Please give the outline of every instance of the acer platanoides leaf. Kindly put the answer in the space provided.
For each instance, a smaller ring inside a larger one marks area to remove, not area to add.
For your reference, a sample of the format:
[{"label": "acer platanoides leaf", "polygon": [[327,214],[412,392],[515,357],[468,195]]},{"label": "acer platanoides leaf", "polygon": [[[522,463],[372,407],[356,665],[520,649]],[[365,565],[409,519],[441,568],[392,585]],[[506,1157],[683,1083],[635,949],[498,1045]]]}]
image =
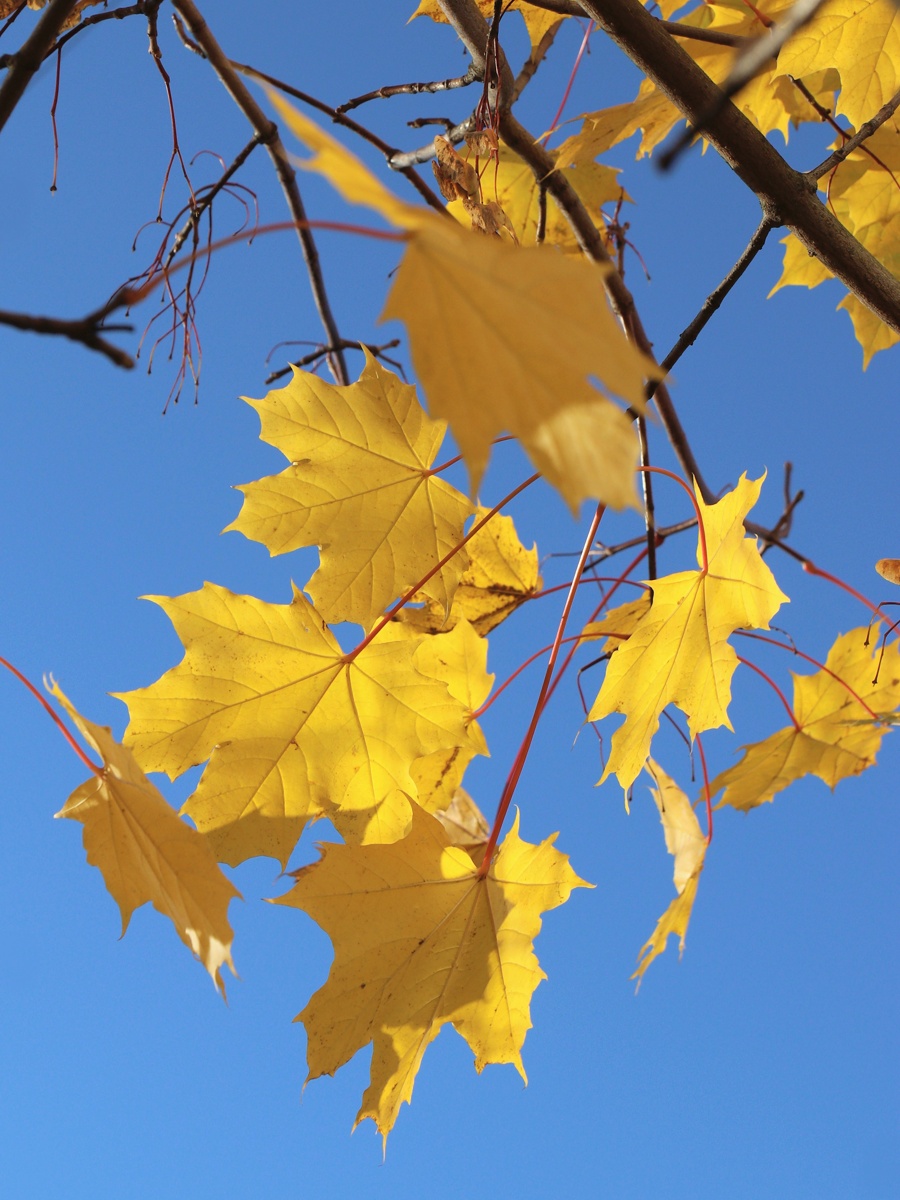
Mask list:
[{"label": "acer platanoides leaf", "polygon": [[464,706],[451,695],[445,683],[422,672],[416,661],[417,640],[394,644],[377,638],[356,654],[345,654],[315,610],[297,590],[289,605],[275,605],[207,583],[200,591],[172,599],[152,597],[170,617],[186,649],[182,662],[148,687],[123,694],[132,716],[125,738],[146,770],[163,770],[172,777],[209,758],[209,764],[185,811],[210,838],[221,861],[236,863],[254,855],[272,855],[285,864],[305,823],[325,813],[348,840],[395,841],[407,832],[411,818],[410,799],[417,791],[410,769],[418,758],[469,743]]},{"label": "acer platanoides leaf", "polygon": [[114,740],[108,728],[96,725],[81,716],[55,683],[51,689],[86,741],[102,757],[103,771],[78,787],[56,815],[83,823],[83,840],[89,864],[100,868],[106,887],[120,908],[123,936],[135,909],[148,902],[171,920],[180,938],[203,964],[215,983],[224,992],[221,968],[226,964],[235,975],[231,952],[233,932],[226,916],[230,900],[241,894],[223,874],[203,834],[183,822],[139,768],[131,751]]},{"label": "acer platanoides leaf", "polygon": [[408,837],[391,845],[322,845],[320,861],[295,872],[295,887],[275,902],[303,909],[330,935],[336,955],[327,981],[298,1016],[307,1029],[309,1080],[334,1073],[370,1041],[373,1047],[370,1082],[356,1120],[371,1118],[386,1139],[402,1103],[410,1100],[416,1074],[427,1047],[447,1022],[453,1025],[473,1049],[477,1071],[490,1063],[512,1063],[525,1079],[521,1050],[530,1022],[530,998],[543,976],[532,948],[544,912],[565,902],[574,887],[586,886],[548,839],[536,847],[519,839],[517,822],[505,839],[487,875],[483,879],[465,849],[452,845],[440,821],[417,808]]},{"label": "acer platanoides leaf", "polygon": [[674,883],[678,894],[660,918],[652,936],[640,951],[637,970],[631,978],[637,978],[639,987],[644,973],[651,962],[666,949],[669,934],[674,934],[680,938],[679,951],[683,952],[687,930],[697,890],[700,875],[703,869],[708,842],[686,795],[652,759],[648,759],[646,768],[657,787],[650,789],[659,812],[664,831],[667,849],[674,858]]},{"label": "acer platanoides leaf", "polygon": [[[749,481],[743,475],[735,489],[713,505],[706,505],[698,493],[697,498],[706,538],[708,569],[685,571],[646,582],[654,594],[648,613],[638,620],[629,639],[612,654],[602,687],[588,717],[592,722],[616,712],[625,713],[626,723],[613,734],[610,756],[601,782],[614,773],[626,793],[643,768],[663,709],[672,702],[686,714],[691,735],[723,725],[731,728],[727,713],[731,695],[731,679],[739,660],[727,639],[737,628],[765,628],[786,598],[759,553],[755,538],[746,537],[742,521],[757,500],[763,480]],[[698,564],[703,562],[698,544]]]},{"label": "acer platanoides leaf", "polygon": [[[366,351],[366,366],[357,384],[336,387],[309,373],[297,371],[291,383],[251,403],[261,417],[261,439],[280,449],[292,463],[284,472],[241,487],[245,500],[238,518],[229,527],[265,544],[273,555],[316,544],[321,547],[321,564],[306,589],[327,622],[352,621],[368,629],[387,607],[459,544],[471,505],[463,495],[430,470],[444,435],[444,424],[432,421],[417,402],[415,390],[384,368]],[[446,615],[458,580],[468,561],[465,547],[452,557],[421,590]]]},{"label": "acer platanoides leaf", "polygon": [[887,646],[880,658],[878,623],[869,629],[862,626],[838,637],[829,652],[824,669],[810,675],[794,675],[793,711],[798,725],[790,725],[762,741],[744,747],[741,760],[711,781],[710,795],[725,791],[718,808],[726,804],[745,812],[769,801],[796,779],[812,773],[833,789],[841,779],[855,776],[874,764],[882,739],[889,727],[877,719],[900,708],[900,650],[895,642]]}]

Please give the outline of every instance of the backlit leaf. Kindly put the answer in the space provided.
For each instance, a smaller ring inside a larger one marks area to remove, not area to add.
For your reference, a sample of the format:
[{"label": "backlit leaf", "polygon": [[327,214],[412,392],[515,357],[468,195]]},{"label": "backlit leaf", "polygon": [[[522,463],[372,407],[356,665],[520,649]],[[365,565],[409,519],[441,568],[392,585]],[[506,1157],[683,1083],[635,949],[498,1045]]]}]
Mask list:
[{"label": "backlit leaf", "polygon": [[520,840],[516,821],[484,879],[465,850],[452,845],[440,822],[417,808],[408,837],[392,845],[349,846],[325,843],[320,861],[295,872],[296,885],[276,902],[303,909],[329,933],[336,955],[327,981],[298,1016],[307,1029],[309,1080],[333,1073],[371,1041],[373,1047],[370,1082],[356,1120],[371,1118],[386,1139],[402,1103],[410,1100],[416,1074],[426,1049],[445,1024],[452,1024],[473,1049],[477,1071],[490,1063],[512,1063],[525,1079],[521,1050],[530,1023],[530,998],[543,976],[532,948],[544,911],[566,902],[572,889],[584,885],[549,839],[537,846]]}]

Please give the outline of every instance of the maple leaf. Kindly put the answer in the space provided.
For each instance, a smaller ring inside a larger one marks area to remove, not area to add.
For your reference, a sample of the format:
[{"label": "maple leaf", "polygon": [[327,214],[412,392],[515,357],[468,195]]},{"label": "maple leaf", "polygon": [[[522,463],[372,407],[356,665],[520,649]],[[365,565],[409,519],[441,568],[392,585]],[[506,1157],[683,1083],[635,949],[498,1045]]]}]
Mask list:
[{"label": "maple leaf", "polygon": [[[647,78],[643,80],[634,101],[586,114],[582,131],[566,140],[558,149],[559,161],[581,161],[597,156],[641,130],[643,135],[637,151],[638,159],[651,153],[683,118],[681,110]],[[778,130],[787,141],[790,126],[819,119],[815,110],[792,83],[780,57],[761,70],[733,98],[733,102],[763,134]],[[744,3],[702,4],[677,22],[687,28],[706,29],[736,38],[756,38],[766,33],[754,10]],[[723,83],[734,65],[736,51],[730,46],[686,38],[679,44],[715,83]],[[840,79],[834,69],[793,71],[824,106],[830,108]],[[776,19],[794,0],[774,0],[766,5],[766,16]]]},{"label": "maple leaf", "polygon": [[458,786],[448,807],[438,811],[434,814],[447,834],[450,844],[465,850],[477,867],[481,865],[490,832],[490,826],[481,811],[464,788]]},{"label": "maple leaf", "polygon": [[[518,11],[524,19],[532,45],[536,46],[547,32],[552,29],[564,19],[561,14],[532,5],[525,0],[509,0],[503,7],[503,15],[508,11]],[[437,23],[447,23],[448,20],[436,0],[421,0],[409,20],[421,16],[427,16]],[[492,18],[495,10],[494,0],[475,0],[482,15],[488,19]]]},{"label": "maple leaf", "polygon": [[296,885],[276,902],[303,909],[330,935],[336,954],[328,979],[296,1019],[304,1022],[308,1037],[308,1080],[333,1073],[370,1041],[373,1046],[370,1081],[355,1123],[371,1117],[386,1139],[402,1103],[410,1100],[416,1073],[428,1044],[450,1022],[472,1047],[478,1072],[488,1063],[512,1063],[525,1080],[521,1051],[530,1022],[530,996],[544,977],[531,946],[541,927],[541,913],[564,903],[574,887],[587,886],[572,870],[565,855],[553,848],[554,835],[536,847],[519,839],[517,819],[484,879],[466,851],[452,844],[440,822],[417,808],[408,837],[392,845],[350,846],[324,843],[319,861],[294,873]]},{"label": "maple leaf", "polygon": [[825,668],[811,675],[794,675],[793,710],[797,723],[779,731],[764,740],[744,747],[742,758],[734,766],[719,774],[710,785],[711,796],[725,789],[718,807],[728,804],[744,812],[771,800],[796,779],[812,773],[833,789],[841,779],[854,776],[873,765],[887,727],[866,718],[872,710],[880,716],[900,708],[900,651],[896,642],[886,647],[879,663],[879,625],[869,630],[861,626],[837,638],[827,657]]},{"label": "maple leaf", "polygon": [[[819,189],[826,193],[831,210],[865,248],[895,274],[900,274],[900,188],[897,181],[900,170],[900,124],[889,120],[865,141],[865,149],[855,151],[819,182]],[[850,293],[838,305],[850,314],[856,336],[862,347],[865,369],[874,354],[896,343],[900,336]],[[782,240],[786,247],[781,277],[769,294],[790,285],[814,288],[833,275],[809,254],[793,234]]]},{"label": "maple leaf", "polygon": [[[467,542],[469,561],[459,580],[449,614],[445,614],[435,602],[426,598],[422,608],[406,606],[394,618],[420,631],[434,633],[452,628],[461,620],[468,621],[480,636],[485,636],[542,587],[536,544],[528,551],[518,538],[512,517],[496,514]],[[487,515],[488,510],[479,506],[475,513],[476,524]]]},{"label": "maple leaf", "polygon": [[873,116],[900,88],[900,19],[896,6],[888,0],[826,0],[809,23],[794,35],[780,51],[778,63],[781,72],[798,77],[829,68],[835,68],[840,75],[841,87],[837,102],[837,112],[843,114],[856,126]]},{"label": "maple leaf", "polygon": [[413,362],[434,415],[447,420],[467,463],[474,493],[487,465],[492,439],[505,429],[517,436],[538,468],[574,510],[584,498],[593,497],[613,507],[637,506],[633,479],[638,443],[626,414],[587,382],[595,376],[606,390],[640,411],[644,406],[644,380],[661,377],[658,367],[627,340],[605,300],[603,280],[609,269],[586,260],[572,260],[545,246],[523,248],[469,232],[425,209],[403,204],[378,182],[357,159],[295,109],[273,94],[271,99],[293,131],[315,154],[299,165],[325,175],[348,202],[365,204],[408,231],[408,243],[381,318],[398,318],[406,324]]},{"label": "maple leaf", "polygon": [[637,969],[631,978],[638,978],[638,987],[649,964],[666,949],[669,934],[674,934],[680,937],[679,951],[683,952],[687,930],[697,890],[700,875],[703,869],[708,841],[702,832],[697,818],[686,795],[652,759],[648,759],[646,767],[657,787],[650,790],[659,811],[665,835],[667,851],[674,856],[674,883],[678,894],[660,918],[652,936],[640,951]]},{"label": "maple leaf", "polygon": [[[737,628],[768,628],[768,622],[786,599],[760,555],[755,538],[746,537],[742,522],[758,498],[763,479],[749,481],[743,475],[735,489],[713,505],[706,505],[697,491],[697,499],[706,539],[708,570],[681,572],[647,582],[654,594],[649,611],[639,620],[628,640],[611,656],[602,687],[587,719],[594,721],[618,711],[626,715],[626,723],[613,734],[610,757],[601,782],[614,772],[626,793],[644,766],[663,708],[674,702],[687,716],[691,735],[729,723],[727,709],[731,695],[731,679],[739,660],[727,639]],[[702,564],[701,547],[698,543],[698,562]]]},{"label": "maple leaf", "polygon": [[114,740],[108,727],[97,726],[80,715],[56,683],[51,689],[86,741],[103,758],[103,770],[76,789],[56,816],[81,821],[87,861],[101,870],[106,887],[120,908],[123,936],[135,909],[148,902],[171,920],[180,938],[203,964],[217,987],[225,991],[220,969],[226,964],[235,973],[231,952],[233,932],[227,918],[228,902],[241,894],[222,873],[204,836],[183,822],[139,768],[131,751]]},{"label": "maple leaf", "polygon": [[[318,543],[322,562],[306,589],[327,622],[352,621],[368,629],[382,611],[459,544],[471,505],[463,495],[430,470],[444,435],[444,424],[432,421],[418,404],[414,388],[403,383],[365,351],[366,365],[357,384],[337,387],[299,370],[287,387],[271,391],[263,401],[248,400],[261,416],[261,439],[281,450],[292,463],[284,472],[241,487],[245,500],[238,518],[229,527],[265,544],[273,555]],[[459,577],[468,562],[463,548],[421,589],[446,614]]]},{"label": "maple leaf", "polygon": [[[569,253],[581,255],[582,251],[573,231],[552,195],[544,195],[544,218],[541,222],[541,189],[530,166],[502,144],[499,149],[499,161],[487,163],[482,173],[482,189],[499,204],[509,221],[519,243],[528,246],[536,243],[539,228],[543,230],[543,239],[547,244],[561,247]],[[598,212],[603,204],[630,198],[618,182],[619,171],[613,167],[589,161],[572,164],[561,162],[561,169],[592,216],[599,231],[605,234],[606,227]],[[448,210],[462,225],[468,225],[470,216],[460,199],[448,204]]]},{"label": "maple leaf", "polygon": [[603,636],[608,635],[603,648],[604,655],[612,653],[625,643],[635,630],[640,622],[649,612],[651,605],[651,593],[649,590],[609,611],[601,619],[589,622],[582,631],[582,636],[585,641],[596,640]]},{"label": "maple leaf", "polygon": [[416,664],[428,677],[443,681],[451,695],[463,707],[466,732],[465,741],[448,749],[441,749],[417,759],[409,771],[416,785],[418,805],[430,813],[451,805],[469,763],[475,755],[488,755],[488,749],[481,729],[473,715],[482,705],[490,692],[494,677],[486,672],[487,644],[466,620],[457,622],[452,630],[425,638],[407,625],[391,625],[378,635],[385,641],[408,641],[417,646]]},{"label": "maple leaf", "polygon": [[417,663],[418,642],[392,643],[376,639],[357,653],[345,654],[314,608],[296,589],[290,605],[275,605],[207,583],[200,591],[174,598],[150,597],[166,611],[186,648],[182,662],[149,687],[122,694],[132,716],[125,738],[146,770],[164,771],[173,777],[210,757],[200,785],[184,810],[208,836],[221,860],[234,864],[254,855],[272,855],[285,864],[305,823],[326,813],[347,840],[395,840],[408,832],[411,800],[417,789],[409,769],[417,758],[470,743],[463,705],[452,697],[444,681],[428,676]]}]

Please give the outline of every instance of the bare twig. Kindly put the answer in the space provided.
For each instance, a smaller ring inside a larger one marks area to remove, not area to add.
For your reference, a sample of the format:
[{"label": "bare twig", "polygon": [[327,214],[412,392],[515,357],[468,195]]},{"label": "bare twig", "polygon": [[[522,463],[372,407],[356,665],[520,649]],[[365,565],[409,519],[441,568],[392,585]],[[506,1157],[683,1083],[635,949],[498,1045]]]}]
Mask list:
[{"label": "bare twig", "polygon": [[[399,152],[392,148],[374,133],[329,105],[273,76],[258,70],[254,67],[231,60],[231,65],[238,72],[260,80],[329,116],[334,122],[347,128],[378,148],[385,156],[390,166],[394,166],[393,159]],[[411,165],[395,168],[409,180],[432,208],[445,216],[445,207],[439,197],[421,178]]]},{"label": "bare twig", "polygon": [[515,104],[530,81],[552,46],[560,25],[555,25],[546,31],[537,46],[532,47],[528,57],[515,78],[509,105]]},{"label": "bare twig", "polygon": [[62,28],[75,9],[79,0],[50,0],[35,28],[17,52],[12,57],[7,74],[0,88],[0,130],[2,130],[21,98],[31,79],[40,67]]},{"label": "bare twig", "polygon": [[[435,157],[435,149],[433,140],[412,151],[394,153],[388,161],[389,166],[393,169],[402,172],[415,165],[426,162]],[[461,143],[466,135],[474,130],[476,124],[474,116],[471,115],[462,122],[446,130],[445,137],[455,145]]]},{"label": "bare twig", "polygon": [[853,151],[857,149],[891,117],[900,105],[900,90],[870,120],[864,123],[854,135],[850,136],[846,142],[819,165],[806,173],[807,177],[817,181],[843,162]]},{"label": "bare twig", "polygon": [[[763,247],[774,225],[768,218],[763,217],[747,246],[737,261],[722,281],[706,299],[695,317],[681,334],[672,348],[659,365],[667,372],[670,371],[688,347],[691,346],[737,282]],[[656,386],[651,383],[649,390],[651,395]]]},{"label": "bare twig", "polygon": [[335,111],[342,114],[373,100],[388,98],[399,95],[415,95],[425,93],[434,93],[466,87],[481,80],[482,76],[473,63],[462,76],[431,82],[416,82],[397,85],[386,86],[354,98],[338,106]]},{"label": "bare twig", "polygon": [[0,324],[19,330],[64,337],[82,344],[87,348],[101,353],[118,366],[130,370],[134,365],[134,360],[128,353],[106,340],[103,334],[113,332],[132,332],[134,327],[129,324],[104,325],[105,318],[116,308],[120,308],[125,301],[115,298],[110,303],[81,319],[54,318],[0,310]]},{"label": "bare twig", "polygon": [[[264,381],[267,386],[288,374],[294,368],[301,369],[319,360],[336,347],[319,345],[314,351],[291,362],[289,365],[269,374]],[[399,369],[398,373],[402,373],[402,366],[395,360],[387,356],[385,351],[400,346],[400,339],[396,338],[386,343],[379,345],[349,341],[344,341],[339,348],[343,350],[360,350],[364,348],[375,357],[380,359]]]},{"label": "bare twig", "polygon": [[[183,20],[195,42],[200,46],[227,90],[259,136],[268,151],[297,227],[297,232],[310,280],[315,304],[326,332],[329,345],[337,345],[343,340],[337,328],[325,287],[317,248],[311,231],[308,227],[306,215],[293,167],[279,135],[277,125],[267,117],[248,90],[214,37],[202,15],[191,0],[173,0],[173,5]],[[333,376],[339,384],[348,384],[349,378],[342,350],[335,350],[328,358]]]}]

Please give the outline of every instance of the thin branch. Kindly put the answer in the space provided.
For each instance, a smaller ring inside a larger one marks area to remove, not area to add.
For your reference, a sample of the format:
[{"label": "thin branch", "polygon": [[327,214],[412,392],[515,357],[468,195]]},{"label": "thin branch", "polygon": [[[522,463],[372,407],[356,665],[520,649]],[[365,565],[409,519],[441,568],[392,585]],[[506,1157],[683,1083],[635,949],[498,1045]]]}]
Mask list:
[{"label": "thin branch", "polygon": [[364,348],[375,357],[380,359],[398,368],[398,372],[402,372],[401,365],[386,355],[384,351],[400,346],[400,340],[395,338],[386,343],[379,345],[356,342],[347,340],[341,343],[340,347],[330,347],[321,345],[313,352],[294,360],[287,366],[269,374],[263,382],[268,385],[278,380],[291,372],[292,368],[301,369],[315,362],[337,348],[344,350],[360,350]]},{"label": "thin branch", "polygon": [[76,8],[79,0],[51,0],[30,36],[13,56],[8,72],[0,88],[0,130],[2,130],[21,98],[31,79],[40,67],[61,30]]},{"label": "thin branch", "polygon": [[[297,232],[310,280],[314,301],[327,335],[328,344],[335,345],[342,341],[326,291],[317,248],[312,233],[308,227],[306,215],[293,167],[279,135],[277,125],[267,117],[248,90],[214,37],[202,15],[191,0],[173,0],[173,5],[185,23],[194,40],[200,46],[227,90],[259,136],[268,151],[297,227]],[[342,350],[337,350],[329,356],[329,365],[336,382],[347,385],[349,378]]]},{"label": "thin branch", "polygon": [[882,108],[839,148],[834,151],[829,157],[816,167],[806,173],[808,178],[817,181],[836,167],[858,148],[891,117],[900,105],[900,90]]},{"label": "thin branch", "polygon": [[336,123],[352,131],[376,147],[384,154],[388,164],[396,169],[408,179],[431,207],[443,215],[447,215],[445,207],[440,199],[411,166],[395,167],[393,159],[400,152],[391,147],[374,133],[329,105],[273,76],[258,70],[254,67],[231,60],[231,64],[236,71],[262,81],[309,106],[327,115]]},{"label": "thin branch", "polygon": [[534,76],[538,68],[552,46],[560,26],[555,24],[545,32],[537,46],[532,47],[528,57],[515,78],[509,105],[515,104],[528,84]]},{"label": "thin branch", "polygon": [[215,198],[228,183],[258,145],[262,144],[262,136],[257,132],[239,153],[217,181],[192,203],[188,219],[176,235],[166,257],[164,268],[168,268],[189,236],[198,229],[200,220]]},{"label": "thin branch", "polygon": [[[412,151],[397,152],[388,160],[388,164],[392,169],[402,172],[416,165],[433,159],[436,153],[433,140]],[[467,133],[472,132],[476,126],[475,117],[471,115],[462,122],[448,129],[444,136],[455,145],[463,141]]]},{"label": "thin branch", "polygon": [[347,101],[336,108],[336,112],[342,114],[373,100],[389,98],[399,95],[416,95],[424,93],[434,93],[466,87],[475,82],[480,82],[483,77],[473,62],[462,76],[436,81],[385,86]]},{"label": "thin branch", "polygon": [[[659,364],[668,373],[689,346],[691,346],[737,282],[763,247],[769,234],[775,226],[769,218],[763,217],[747,246],[737,261],[722,281],[706,299],[695,317],[681,334],[667,356]],[[650,384],[651,395],[656,385]]]},{"label": "thin branch", "polygon": [[102,333],[119,332],[132,332],[134,327],[129,324],[106,326],[102,323],[112,309],[120,307],[121,303],[112,302],[81,319],[68,319],[40,316],[0,310],[0,324],[20,330],[68,338],[104,355],[117,366],[127,369],[133,368],[134,360],[128,353],[106,340]]}]

